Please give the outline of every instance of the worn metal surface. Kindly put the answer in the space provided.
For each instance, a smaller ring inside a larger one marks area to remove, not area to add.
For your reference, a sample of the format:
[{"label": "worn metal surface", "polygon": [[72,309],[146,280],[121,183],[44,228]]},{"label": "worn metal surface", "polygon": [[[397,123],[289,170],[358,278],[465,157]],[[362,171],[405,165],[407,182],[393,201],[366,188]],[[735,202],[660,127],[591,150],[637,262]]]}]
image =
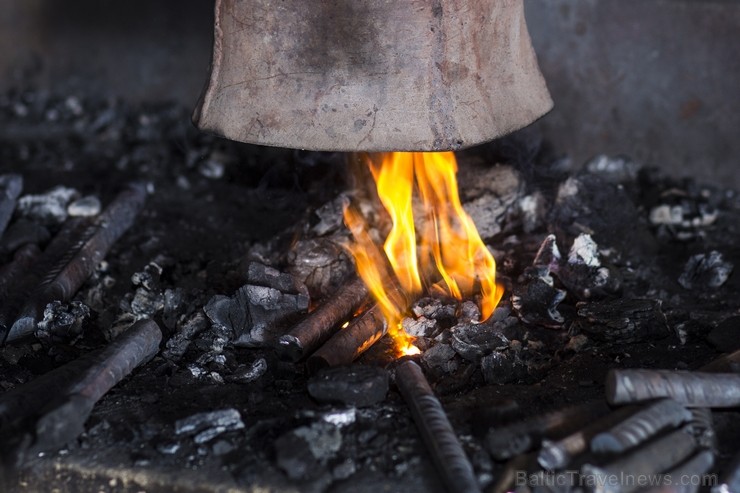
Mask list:
[{"label": "worn metal surface", "polygon": [[459,149],[484,142],[530,124],[550,109],[553,104],[537,65],[524,20],[522,0],[450,0],[389,2],[385,0],[367,0],[362,2],[285,0],[281,2],[217,0],[214,47],[210,80],[193,119],[199,127],[238,141],[276,146],[317,150],[420,151]]}]

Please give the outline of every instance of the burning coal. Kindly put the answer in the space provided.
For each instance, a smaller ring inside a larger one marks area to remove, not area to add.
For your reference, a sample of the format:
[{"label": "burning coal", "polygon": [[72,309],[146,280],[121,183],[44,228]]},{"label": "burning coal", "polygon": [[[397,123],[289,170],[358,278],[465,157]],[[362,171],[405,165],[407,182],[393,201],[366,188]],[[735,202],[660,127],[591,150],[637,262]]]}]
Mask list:
[{"label": "burning coal", "polygon": [[[490,316],[503,294],[503,288],[495,282],[496,265],[493,257],[484,244],[471,218],[464,210],[460,200],[456,176],[457,164],[453,152],[413,153],[406,151],[368,155],[367,162],[374,179],[378,197],[390,219],[391,227],[381,249],[368,232],[368,223],[355,207],[345,208],[344,219],[355,240],[350,249],[355,259],[358,273],[380,306],[387,321],[389,334],[393,337],[399,354],[412,354],[419,351],[412,345],[413,339],[399,324],[411,301],[433,286],[441,287],[448,295],[460,300],[467,297],[478,297],[483,321]],[[414,210],[422,210],[421,215],[415,215]],[[416,207],[415,199],[420,202],[421,208]]]}]

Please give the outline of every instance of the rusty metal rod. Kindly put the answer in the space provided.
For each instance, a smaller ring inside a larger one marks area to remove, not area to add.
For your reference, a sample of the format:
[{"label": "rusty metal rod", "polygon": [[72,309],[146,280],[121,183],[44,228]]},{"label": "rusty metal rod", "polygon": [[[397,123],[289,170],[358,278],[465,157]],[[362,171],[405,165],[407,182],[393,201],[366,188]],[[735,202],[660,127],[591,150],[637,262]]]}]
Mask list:
[{"label": "rusty metal rod", "polygon": [[716,359],[705,365],[700,368],[699,371],[713,373],[740,373],[740,349],[739,349],[731,353],[727,353],[722,355]]},{"label": "rusty metal rod", "polygon": [[347,321],[360,307],[368,302],[369,294],[364,282],[358,277],[353,277],[350,281],[346,282],[334,295],[309,314],[286,334],[278,339],[276,350],[279,357],[284,360],[296,362],[310,354],[328,339],[343,322]]},{"label": "rusty metal rod", "polygon": [[395,375],[395,382],[411,411],[412,417],[429,452],[435,465],[440,472],[448,491],[453,492],[481,492],[472,467],[439,401],[434,394],[420,367],[414,361],[408,360],[396,366]]},{"label": "rusty metal rod", "polygon": [[17,200],[23,188],[23,179],[21,175],[17,174],[0,175],[0,235],[4,232],[14,212]]},{"label": "rusty metal rod", "polygon": [[594,491],[600,493],[629,493],[647,485],[639,483],[636,479],[640,477],[645,478],[668,470],[683,461],[696,450],[696,441],[687,429],[679,429],[645,444],[634,451],[602,467],[586,463],[582,468],[582,472],[587,484],[595,485]]},{"label": "rusty metal rod", "polygon": [[80,244],[66,264],[57,271],[52,270],[34,291],[10,329],[6,340],[10,342],[31,334],[42,317],[46,305],[54,300],[68,301],[91,275],[96,267],[105,257],[112,246],[129,228],[143,206],[146,196],[145,186],[141,184],[131,184],[127,189],[120,193],[116,198],[96,219],[91,227],[92,232],[84,243]]},{"label": "rusty metal rod", "polygon": [[347,327],[338,331],[318,350],[309,357],[306,362],[309,371],[314,372],[322,368],[349,365],[358,357],[384,335],[387,330],[387,323],[379,305],[375,304],[369,309],[351,321]]},{"label": "rusty metal rod", "polygon": [[611,370],[607,376],[606,385],[606,396],[609,404],[622,404],[662,398],[671,398],[688,407],[702,407],[719,408],[740,406],[740,374],[706,373],[683,371],[631,369],[627,370]]},{"label": "rusty metal rod", "polygon": [[622,453],[649,439],[665,429],[674,428],[691,419],[691,412],[682,405],[671,399],[661,399],[644,407],[619,423],[615,426],[596,435],[591,441],[591,450],[596,453]]},{"label": "rusty metal rod", "polygon": [[537,458],[539,464],[548,471],[563,469],[568,466],[575,457],[583,453],[588,449],[589,443],[593,437],[635,413],[635,407],[623,407],[592,422],[583,428],[557,441],[552,441],[545,438],[542,442],[542,447]]},{"label": "rusty metal rod", "polygon": [[505,460],[538,447],[544,437],[562,436],[575,432],[584,423],[590,422],[607,414],[611,411],[604,401],[597,400],[559,410],[549,413],[532,417],[497,428],[491,428],[486,435],[486,446],[492,457],[496,460]]},{"label": "rusty metal rod", "polygon": [[71,256],[90,235],[92,222],[90,218],[71,218],[66,221],[61,229],[41,254],[37,256],[26,271],[17,276],[13,282],[12,287],[2,299],[0,307],[0,343],[5,342],[8,333],[24,304],[46,276],[50,273],[56,273],[64,267],[69,261]]},{"label": "rusty metal rod", "polygon": [[61,446],[78,436],[84,429],[84,424],[92,409],[100,398],[138,366],[149,360],[157,353],[162,337],[161,330],[153,320],[143,320],[136,323],[120,336],[100,350],[87,354],[24,385],[15,388],[0,397],[0,436],[7,443],[17,442],[18,434],[31,434],[30,449],[35,452],[52,449]]}]

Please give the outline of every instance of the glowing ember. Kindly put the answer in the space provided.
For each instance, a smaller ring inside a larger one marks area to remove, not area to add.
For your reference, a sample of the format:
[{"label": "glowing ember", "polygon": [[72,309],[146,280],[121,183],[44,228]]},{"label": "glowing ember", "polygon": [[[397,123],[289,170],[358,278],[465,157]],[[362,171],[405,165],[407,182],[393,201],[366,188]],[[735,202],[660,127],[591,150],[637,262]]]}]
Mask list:
[{"label": "glowing ember", "polygon": [[[400,322],[412,299],[441,279],[447,293],[458,299],[480,293],[482,320],[489,318],[504,292],[495,280],[495,261],[482,241],[472,220],[461,205],[456,178],[457,166],[453,152],[421,153],[396,152],[376,155],[367,160],[376,183],[378,197],[389,215],[392,226],[383,246],[383,254],[368,233],[364,218],[353,208],[345,208],[345,221],[356,242],[349,247],[356,261],[358,273],[378,302],[388,323],[389,332],[395,341],[398,354],[416,354],[420,351],[413,344],[413,338],[404,332]],[[413,210],[414,183],[418,191],[423,207],[423,217],[414,217]],[[417,242],[417,228],[421,236]]]}]

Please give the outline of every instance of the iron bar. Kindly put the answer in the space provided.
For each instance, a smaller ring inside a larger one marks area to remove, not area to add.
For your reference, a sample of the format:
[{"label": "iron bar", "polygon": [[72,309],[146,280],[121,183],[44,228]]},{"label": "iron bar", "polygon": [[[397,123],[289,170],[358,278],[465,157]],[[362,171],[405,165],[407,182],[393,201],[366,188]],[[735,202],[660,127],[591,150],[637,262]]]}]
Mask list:
[{"label": "iron bar", "polygon": [[649,439],[665,429],[674,428],[691,419],[691,412],[682,405],[671,399],[661,399],[646,406],[608,430],[597,434],[591,441],[591,450],[596,453],[622,453]]},{"label": "iron bar", "polygon": [[333,336],[318,350],[307,359],[307,366],[310,372],[315,372],[322,368],[352,364],[351,363],[385,334],[387,330],[387,323],[379,305],[374,304],[371,308],[351,321],[347,327],[340,330]]},{"label": "iron bar", "polygon": [[440,472],[448,491],[453,492],[481,492],[472,467],[439,401],[434,394],[420,367],[414,361],[408,360],[397,365],[395,372],[395,381],[403,397],[410,409],[413,419],[430,454],[434,463]]},{"label": "iron bar", "polygon": [[20,314],[11,327],[7,336],[7,341],[12,341],[31,334],[49,302],[56,300],[68,301],[93,272],[96,267],[105,257],[112,246],[129,228],[143,206],[146,196],[144,184],[132,184],[117,196],[115,200],[94,221],[88,233],[82,236],[88,238],[72,251],[71,257],[58,271],[53,269],[33,292],[21,310]]},{"label": "iron bar", "polygon": [[582,469],[582,474],[586,479],[587,484],[594,486],[595,493],[629,493],[649,485],[638,483],[637,478],[647,478],[672,468],[690,456],[696,448],[696,441],[687,429],[680,429],[651,441],[630,453],[603,467],[585,464]]},{"label": "iron bar", "polygon": [[699,371],[713,373],[740,373],[740,349],[739,349],[731,353],[724,354],[706,365],[701,367]]},{"label": "iron bar", "polygon": [[78,436],[84,429],[84,423],[98,400],[138,366],[149,360],[157,353],[162,337],[161,330],[154,321],[144,320],[136,323],[120,336],[100,350],[87,354],[28,383],[10,391],[0,397],[0,433],[4,442],[20,444],[26,441],[21,435],[30,435],[29,449],[34,452],[48,450],[61,446]]},{"label": "iron bar", "polygon": [[671,470],[664,475],[666,488],[656,490],[659,491],[666,491],[666,489],[672,493],[698,493],[703,482],[698,479],[705,474],[714,464],[714,454],[708,450],[704,450],[697,453],[692,457]]},{"label": "iron bar", "polygon": [[537,459],[540,466],[550,471],[562,469],[568,466],[575,457],[586,451],[592,438],[635,412],[634,407],[623,407],[598,419],[585,427],[557,441],[543,440],[542,447]]},{"label": "iron bar", "polygon": [[663,398],[671,398],[688,407],[702,407],[719,408],[740,406],[740,374],[714,373],[706,373],[683,371],[632,369],[628,370],[611,370],[607,376],[606,387],[606,394],[609,404],[621,404]]},{"label": "iron bar", "polygon": [[350,281],[346,282],[333,296],[309,314],[286,334],[279,338],[276,349],[280,359],[296,362],[310,354],[329,338],[335,332],[339,325],[346,321],[363,305],[369,301],[369,293],[363,281],[354,276]]},{"label": "iron bar", "polygon": [[600,401],[592,401],[553,412],[528,418],[503,427],[490,429],[486,436],[486,445],[489,452],[495,460],[505,460],[533,449],[538,446],[544,437],[562,436],[575,432],[581,424],[591,421],[605,415],[610,411],[605,402]]}]

